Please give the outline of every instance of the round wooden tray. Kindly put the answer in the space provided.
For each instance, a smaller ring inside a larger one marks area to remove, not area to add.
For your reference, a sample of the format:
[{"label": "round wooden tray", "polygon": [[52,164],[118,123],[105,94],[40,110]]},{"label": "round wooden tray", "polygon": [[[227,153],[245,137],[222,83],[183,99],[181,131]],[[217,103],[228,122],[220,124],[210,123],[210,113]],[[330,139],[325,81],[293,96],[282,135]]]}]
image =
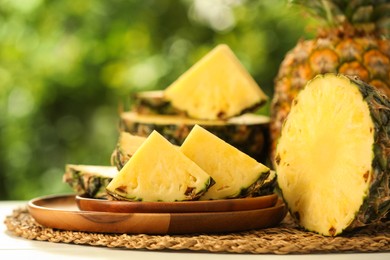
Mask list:
[{"label": "round wooden tray", "polygon": [[29,214],[40,224],[46,227],[72,231],[81,231],[107,233],[158,234],[180,234],[203,233],[222,233],[249,230],[275,226],[286,216],[287,210],[283,202],[280,198],[275,206],[261,209],[238,211],[216,212],[186,213],[119,213],[109,212],[87,211],[80,210],[76,203],[75,194],[69,195],[55,195],[39,197],[29,201],[28,206]]},{"label": "round wooden tray", "polygon": [[272,207],[277,203],[278,197],[276,194],[250,198],[227,199],[221,200],[193,201],[169,202],[138,202],[98,199],[90,198],[78,195],[75,197],[77,205],[81,210],[90,211],[111,212],[134,213],[184,213],[207,212],[223,212],[232,211],[255,210]]}]

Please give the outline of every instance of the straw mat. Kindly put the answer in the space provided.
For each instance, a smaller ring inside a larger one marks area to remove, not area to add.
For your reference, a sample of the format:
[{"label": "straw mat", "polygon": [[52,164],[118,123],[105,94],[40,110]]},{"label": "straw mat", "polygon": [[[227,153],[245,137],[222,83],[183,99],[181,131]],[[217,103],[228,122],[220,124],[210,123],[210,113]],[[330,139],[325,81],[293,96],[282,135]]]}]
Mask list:
[{"label": "straw mat", "polygon": [[162,235],[130,234],[110,234],[81,232],[57,230],[42,226],[33,219],[25,207],[13,209],[13,213],[5,218],[4,222],[10,234],[32,240],[47,241],[57,243],[68,243],[113,248],[155,250],[186,250],[204,252],[237,253],[268,254],[300,254],[360,252],[390,252],[390,220],[385,222],[366,227],[335,237],[327,237],[303,230],[296,226],[289,215],[276,227],[237,233],[221,234]]}]

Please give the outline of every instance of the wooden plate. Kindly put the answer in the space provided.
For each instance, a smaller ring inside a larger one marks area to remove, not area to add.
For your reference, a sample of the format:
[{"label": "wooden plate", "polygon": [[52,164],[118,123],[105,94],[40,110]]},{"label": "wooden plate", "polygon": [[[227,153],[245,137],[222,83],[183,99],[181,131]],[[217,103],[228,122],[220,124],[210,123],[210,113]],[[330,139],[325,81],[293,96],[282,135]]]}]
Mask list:
[{"label": "wooden plate", "polygon": [[277,225],[285,216],[287,212],[285,205],[280,198],[275,206],[262,209],[241,211],[221,212],[183,213],[121,213],[90,211],[84,211],[79,209],[76,203],[75,194],[70,195],[52,195],[40,197],[33,199],[28,202],[28,209],[33,218],[40,224],[46,227],[64,230],[106,233],[153,234],[183,234],[206,233],[221,233],[243,231],[271,227]]},{"label": "wooden plate", "polygon": [[274,194],[252,198],[244,198],[219,200],[197,201],[175,202],[140,202],[118,201],[103,199],[97,199],[89,198],[77,195],[76,200],[79,209],[89,211],[116,212],[129,213],[183,213],[206,212],[238,211],[260,209],[274,206],[278,200],[278,196]]}]

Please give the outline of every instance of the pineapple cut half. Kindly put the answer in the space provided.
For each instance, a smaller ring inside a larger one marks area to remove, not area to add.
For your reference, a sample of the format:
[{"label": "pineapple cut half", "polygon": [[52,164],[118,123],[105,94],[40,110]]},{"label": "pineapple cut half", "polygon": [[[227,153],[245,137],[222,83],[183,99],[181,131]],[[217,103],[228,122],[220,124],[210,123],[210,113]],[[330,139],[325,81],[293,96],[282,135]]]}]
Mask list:
[{"label": "pineapple cut half", "polygon": [[161,135],[157,131],[153,131],[119,172],[106,187],[107,193],[115,199],[121,200],[140,201],[161,201],[168,202],[194,200],[198,199],[213,184],[213,180],[209,175]]},{"label": "pineapple cut half", "polygon": [[165,89],[164,93],[166,100],[168,100],[174,108],[186,112],[189,117],[208,120],[225,119],[253,110],[266,102],[268,98],[228,46],[224,44],[220,44],[213,49],[183,74],[178,79]]},{"label": "pineapple cut half", "polygon": [[199,199],[204,200],[211,200],[254,196],[259,190],[264,181],[270,173],[270,169],[249,156],[198,125],[195,125],[181,146],[180,150],[209,174],[215,180],[215,184]]},{"label": "pineapple cut half", "polygon": [[118,172],[117,168],[112,166],[88,165],[70,164],[65,165],[65,171],[62,178],[64,183],[67,183],[73,190],[76,194],[81,195],[87,196],[91,198],[107,198],[107,194],[105,188]]},{"label": "pineapple cut half", "polygon": [[277,145],[275,160],[278,188],[287,204],[292,217],[306,230],[313,231],[326,236],[334,236],[340,234],[344,231],[378,221],[386,216],[390,208],[389,185],[390,181],[388,160],[390,148],[390,143],[388,138],[390,111],[390,102],[386,97],[370,86],[355,78],[333,74],[326,74],[317,76],[309,82],[293,102],[291,110],[283,126],[280,138]]}]

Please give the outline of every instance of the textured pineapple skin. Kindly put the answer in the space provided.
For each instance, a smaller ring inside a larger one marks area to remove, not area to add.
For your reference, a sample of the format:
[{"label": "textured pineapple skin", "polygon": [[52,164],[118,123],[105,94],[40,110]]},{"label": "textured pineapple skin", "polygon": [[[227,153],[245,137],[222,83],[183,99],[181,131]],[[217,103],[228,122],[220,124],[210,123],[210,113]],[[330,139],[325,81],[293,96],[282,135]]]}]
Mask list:
[{"label": "textured pineapple skin", "polygon": [[[371,166],[371,170],[372,176],[369,182],[368,190],[363,200],[359,209],[356,213],[351,221],[343,230],[339,230],[338,233],[322,234],[325,235],[336,236],[348,231],[382,221],[389,217],[390,207],[390,166],[389,162],[390,150],[390,141],[389,137],[390,125],[390,101],[387,96],[373,87],[362,81],[357,77],[346,76],[359,90],[363,99],[368,105],[370,114],[374,127],[372,131],[374,136],[374,142],[372,146],[373,152],[373,156]],[[286,200],[285,201],[289,208],[291,216],[300,224],[300,220],[299,215],[292,211]],[[277,182],[275,189],[283,197],[283,190]],[[320,233],[302,225],[300,226],[309,231]],[[274,164],[279,164],[277,155]],[[315,77],[327,77],[326,73],[325,75],[318,75]]]},{"label": "textured pineapple skin", "polygon": [[363,96],[364,100],[368,103],[371,116],[375,126],[374,137],[375,142],[373,147],[374,157],[372,163],[372,171],[373,175],[370,187],[369,192],[355,219],[348,228],[349,229],[364,226],[368,224],[377,222],[389,217],[390,207],[390,166],[389,162],[390,152],[390,141],[389,137],[390,125],[390,101],[388,97],[381,92],[377,91],[366,83],[355,77],[354,78],[350,77],[350,80],[356,84]]},{"label": "textured pineapple skin", "polygon": [[134,94],[132,98],[133,104],[131,110],[139,114],[146,114],[144,115],[152,114],[157,115],[155,114],[166,115],[184,115],[185,113],[174,108],[169,101],[165,99],[163,90],[159,90],[157,91],[142,91]]},{"label": "textured pineapple skin", "polygon": [[118,142],[111,156],[111,165],[115,166],[118,170],[122,169],[125,164],[131,157],[120,145]]},{"label": "textured pineapple skin", "polygon": [[274,95],[271,104],[271,118],[270,133],[272,142],[270,148],[271,157],[275,157],[274,152],[281,130],[283,123],[291,108],[291,103],[306,83],[318,74],[331,73],[338,73],[346,75],[357,76],[362,80],[384,92],[390,98],[390,40],[370,35],[366,35],[365,37],[345,35],[341,32],[332,32],[322,35],[313,40],[299,41],[295,47],[287,53],[280,66],[278,74],[275,79]]},{"label": "textured pineapple skin", "polygon": [[[66,165],[65,172],[63,176],[63,182],[67,183],[73,190],[76,194],[86,196],[92,198],[98,198],[100,199],[108,197],[105,188],[112,179],[117,170],[113,167],[105,166],[75,165]],[[108,174],[104,174],[105,171]]]},{"label": "textured pineapple skin", "polygon": [[276,172],[272,170],[271,170],[268,176],[261,184],[259,188],[255,188],[252,193],[251,193],[253,197],[255,197],[273,194],[274,193],[277,191],[277,183]]},{"label": "textured pineapple skin", "polygon": [[[172,143],[172,144],[180,146],[196,123],[220,138],[258,161],[269,165],[269,157],[268,150],[270,137],[269,136],[269,123],[268,118],[263,122],[253,122],[250,120],[234,121],[230,122],[212,121],[199,121],[195,120],[189,121],[184,121],[178,116],[169,123],[148,122],[144,122],[132,112],[126,112],[121,114],[120,123],[120,127],[121,131],[125,131],[135,135],[147,137],[153,130],[155,130],[160,133]],[[162,115],[156,115],[159,117],[165,117]]]}]

